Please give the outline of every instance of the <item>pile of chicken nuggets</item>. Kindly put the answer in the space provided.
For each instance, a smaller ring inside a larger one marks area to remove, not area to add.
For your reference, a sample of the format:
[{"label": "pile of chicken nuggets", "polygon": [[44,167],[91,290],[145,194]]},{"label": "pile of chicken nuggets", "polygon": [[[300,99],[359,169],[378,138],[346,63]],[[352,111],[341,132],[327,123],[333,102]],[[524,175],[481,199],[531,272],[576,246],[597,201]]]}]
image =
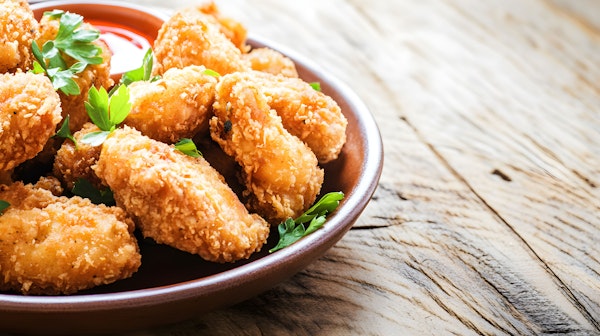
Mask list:
[{"label": "pile of chicken nuggets", "polygon": [[[41,295],[69,294],[130,277],[140,268],[142,259],[134,231],[138,230],[145,237],[214,262],[234,262],[248,257],[262,248],[268,238],[271,226],[300,215],[314,203],[321,190],[324,177],[323,164],[337,159],[346,141],[347,120],[334,100],[298,77],[294,63],[280,52],[267,48],[252,48],[246,44],[246,29],[242,24],[222,14],[213,2],[179,11],[163,24],[153,45],[154,61],[152,81],[138,81],[129,85],[131,111],[120,127],[113,131],[101,145],[95,146],[80,141],[85,135],[99,130],[90,120],[85,107],[88,90],[92,87],[109,89],[115,85],[110,75],[111,50],[100,39],[93,42],[102,48],[102,64],[89,65],[74,78],[83,94],[68,95],[56,90],[48,76],[31,72],[33,64],[32,42],[42,45],[58,35],[58,21],[46,16],[37,21],[25,0],[9,0],[0,4],[0,200],[10,204],[0,215],[0,290]],[[243,190],[235,192],[220,172],[203,157],[191,157],[175,149],[174,144],[185,137],[216,144],[235,164],[236,176]],[[83,178],[100,190],[111,189],[116,206],[92,203],[89,199],[73,195],[70,191]],[[50,166],[35,182],[26,183],[18,176],[22,166]],[[54,136],[68,115],[75,142]],[[66,56],[67,63],[76,61]]]}]

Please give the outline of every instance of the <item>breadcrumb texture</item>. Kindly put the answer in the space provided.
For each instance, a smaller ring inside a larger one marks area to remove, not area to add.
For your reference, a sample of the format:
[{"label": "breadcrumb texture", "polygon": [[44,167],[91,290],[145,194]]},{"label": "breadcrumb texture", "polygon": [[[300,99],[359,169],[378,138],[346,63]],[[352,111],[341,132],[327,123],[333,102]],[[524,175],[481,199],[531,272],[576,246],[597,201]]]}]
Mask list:
[{"label": "breadcrumb texture", "polygon": [[161,75],[171,68],[183,68],[189,65],[202,65],[217,72],[221,75],[250,69],[250,65],[242,56],[242,51],[221,31],[222,27],[213,16],[192,8],[179,11],[163,24],[154,43],[154,54],[156,61],[154,65],[153,73]]},{"label": "breadcrumb texture", "polygon": [[242,53],[246,53],[250,48],[246,43],[247,31],[243,24],[232,18],[222,14],[214,1],[211,1],[194,8],[202,13],[212,16],[218,24],[220,30]]},{"label": "breadcrumb texture", "polygon": [[214,92],[217,81],[215,77],[205,74],[206,67],[192,65],[182,69],[172,68],[165,72],[161,79],[153,82],[147,81],[135,82],[129,85],[132,108],[124,123],[135,128],[145,135],[153,139],[167,143],[174,143],[183,138],[190,138],[199,133],[208,134],[208,122],[212,114],[212,106],[214,99]]},{"label": "breadcrumb texture", "polygon": [[31,51],[31,43],[36,37],[39,31],[39,24],[35,19],[32,11],[29,7],[28,2],[24,0],[5,0],[0,3],[0,73],[14,72],[18,70],[26,71],[30,68],[33,62],[33,55]]},{"label": "breadcrumb texture", "polygon": [[49,138],[54,134],[56,126],[61,120],[61,114],[60,99],[48,78],[41,74],[21,73],[13,74],[0,74],[0,171],[10,170],[25,161],[32,158],[41,152]]},{"label": "breadcrumb texture", "polygon": [[124,128],[115,130],[104,143],[95,171],[113,191],[116,203],[134,217],[144,236],[153,238],[156,242],[166,244],[187,252],[200,255],[205,260],[217,262],[230,262],[247,258],[253,253],[260,250],[269,235],[269,224],[257,214],[249,214],[236,195],[224,181],[223,177],[202,158],[193,158],[183,154],[173,147],[146,137],[136,130],[126,126]]},{"label": "breadcrumb texture", "polygon": [[96,175],[92,167],[97,161],[100,155],[101,146],[92,146],[81,141],[84,135],[101,130],[97,126],[91,123],[86,123],[81,130],[77,131],[73,135],[77,143],[77,145],[70,140],[65,140],[56,154],[53,165],[53,174],[60,179],[65,187],[69,190],[73,188],[78,179],[82,178],[85,179],[98,189],[103,189],[103,185],[100,179]]},{"label": "breadcrumb texture", "polygon": [[275,110],[282,120],[284,127],[292,134],[296,136],[306,143],[316,155],[320,163],[326,163],[337,159],[347,139],[346,130],[348,122],[336,101],[322,92],[316,90],[308,83],[301,79],[255,71],[247,73],[241,76],[261,87],[263,92],[268,99],[269,107]]},{"label": "breadcrumb texture", "polygon": [[141,263],[141,258],[136,240],[133,234],[134,227],[133,223],[120,208],[92,204],[89,200],[78,197],[68,198],[54,196],[50,191],[18,182],[8,186],[0,185],[0,199],[8,201],[11,205],[0,217],[0,290],[20,292],[24,294],[42,294],[46,295],[69,294],[129,277],[138,269]]},{"label": "breadcrumb texture", "polygon": [[[107,90],[113,86],[114,82],[110,75],[110,66],[112,53],[108,47],[102,40],[98,39],[93,43],[102,48],[102,55],[103,62],[99,64],[89,64],[83,71],[73,78],[81,90],[81,94],[77,95],[67,95],[60,91],[58,92],[60,97],[63,111],[63,118],[70,114],[70,128],[71,132],[75,132],[81,129],[85,123],[90,121],[87,111],[84,104],[87,99],[87,93],[92,86],[98,88],[103,87]],[[50,18],[44,15],[40,21],[40,35],[37,42],[41,49],[45,42],[56,39],[59,27],[59,20]],[[77,61],[67,55],[63,55],[68,66],[70,67]],[[92,25],[84,22],[80,29],[95,29]]]},{"label": "breadcrumb texture", "polygon": [[272,223],[278,223],[289,217],[295,218],[305,211],[315,200],[320,191],[325,173],[318,165],[317,158],[310,148],[295,136],[290,134],[284,127],[281,118],[268,106],[268,98],[264,95],[260,83],[252,80],[244,73],[234,73],[222,77],[218,85],[214,109],[215,116],[211,120],[211,137],[220,145],[224,152],[233,157],[242,168],[242,177],[248,199],[247,205]]},{"label": "breadcrumb texture", "polygon": [[253,49],[248,53],[243,55],[244,58],[249,61],[252,69],[253,70],[261,71],[277,75],[282,75],[288,77],[292,77],[296,78],[299,77],[295,64],[290,58],[271,48],[264,47],[262,48],[257,48]]}]

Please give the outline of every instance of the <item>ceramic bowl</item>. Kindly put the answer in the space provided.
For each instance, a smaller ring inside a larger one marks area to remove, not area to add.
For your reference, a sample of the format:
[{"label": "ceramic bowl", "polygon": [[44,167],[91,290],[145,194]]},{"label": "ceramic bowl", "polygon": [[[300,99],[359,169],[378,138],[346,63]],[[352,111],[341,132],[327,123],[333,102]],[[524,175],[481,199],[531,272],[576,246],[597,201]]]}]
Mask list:
[{"label": "ceramic bowl", "polygon": [[[331,248],[353,225],[370,200],[377,186],[383,163],[383,151],[380,133],[372,115],[357,95],[342,83],[305,58],[288,49],[252,35],[247,42],[254,47],[268,46],[280,51],[295,61],[301,77],[309,82],[321,82],[322,91],[337,101],[348,120],[347,141],[339,159],[324,166],[326,179],[322,191],[344,191],[345,197],[336,211],[329,215],[324,227],[285,249],[269,254],[268,249],[274,246],[277,238],[275,229],[263,251],[246,260],[230,264],[216,264],[203,261],[197,256],[178,251],[140,238],[140,246],[143,257],[142,267],[132,278],[69,296],[25,296],[0,292],[0,330],[21,333],[52,334],[100,332],[115,332],[149,328],[182,321],[206,312],[241,302],[271,288],[304,268]],[[33,6],[38,14],[48,9],[60,8],[103,20],[118,20],[135,26],[149,36],[154,36],[164,18],[163,14],[135,6],[106,2],[91,3],[57,2],[46,1]]]}]

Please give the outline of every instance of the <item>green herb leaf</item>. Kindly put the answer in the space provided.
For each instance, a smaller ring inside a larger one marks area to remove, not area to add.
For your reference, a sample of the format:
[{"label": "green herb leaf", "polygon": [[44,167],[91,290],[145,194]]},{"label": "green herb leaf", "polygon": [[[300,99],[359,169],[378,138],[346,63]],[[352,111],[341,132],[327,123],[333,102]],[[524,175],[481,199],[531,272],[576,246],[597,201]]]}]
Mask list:
[{"label": "green herb leaf", "polygon": [[98,132],[93,132],[86,134],[81,138],[81,142],[85,144],[87,144],[94,147],[101,145],[106,139],[110,133],[110,131],[96,131]]},{"label": "green herb leaf", "polygon": [[110,97],[109,102],[109,122],[114,126],[116,126],[123,122],[128,115],[131,109],[130,96],[128,88],[124,85],[120,85],[114,94]]},{"label": "green herb leaf", "polygon": [[142,65],[138,68],[129,71],[123,74],[121,78],[120,83],[127,85],[137,81],[145,81],[151,79],[151,75],[153,64],[153,53],[152,49],[148,49],[142,61]]},{"label": "green herb leaf", "polygon": [[175,149],[176,149],[187,155],[192,157],[197,158],[202,156],[201,152],[198,150],[195,144],[191,139],[185,138],[184,138],[175,144]]},{"label": "green herb leaf", "polygon": [[[280,238],[277,245],[268,251],[271,253],[286,247],[294,243],[303,237],[308,235],[314,232],[323,226],[326,220],[326,215],[336,209],[345,195],[341,192],[330,192],[325,195],[304,213],[295,219],[288,218],[282,223],[278,225],[278,230]],[[308,228],[304,226],[305,223],[309,223]]]},{"label": "green herb leaf", "polygon": [[321,86],[319,82],[313,82],[309,83],[311,87],[315,90],[320,92],[321,90]]},{"label": "green herb leaf", "polygon": [[48,11],[44,12],[43,16],[46,16],[52,19],[60,19],[61,16],[65,13],[63,10],[55,9],[52,11]]},{"label": "green herb leaf", "polygon": [[54,88],[61,91],[67,95],[78,95],[81,93],[79,87],[76,82],[72,78],[74,74],[71,69],[65,70],[61,70],[57,68],[46,69],[47,76],[51,79]]},{"label": "green herb leaf", "polygon": [[113,196],[113,192],[108,188],[101,190],[99,190],[92,185],[89,181],[83,178],[79,178],[75,183],[72,189],[72,193],[78,196],[90,199],[92,203],[97,204],[104,204],[108,206],[112,206],[116,204]]},{"label": "green herb leaf", "polygon": [[[72,77],[81,72],[86,68],[88,64],[100,64],[103,60],[101,56],[102,50],[99,46],[92,43],[100,37],[100,31],[93,29],[79,29],[83,21],[83,17],[77,14],[56,10],[55,11],[43,13],[52,19],[60,19],[58,32],[54,40],[45,42],[41,50],[35,41],[32,41],[32,51],[37,62],[37,66],[34,62],[34,73],[40,73],[45,72],[52,82],[55,90],[59,90],[68,95],[79,95],[81,92],[79,87]],[[68,67],[63,55],[67,55],[77,60],[78,62]]]},{"label": "green herb leaf", "polygon": [[10,207],[10,203],[6,201],[2,200],[0,200],[0,215],[2,215],[7,208]]},{"label": "green herb leaf", "polygon": [[114,126],[110,123],[109,110],[109,96],[106,90],[102,86],[99,91],[96,87],[92,86],[88,92],[88,99],[85,103],[85,107],[92,122],[97,126],[103,131],[111,131],[112,126]]},{"label": "green herb leaf", "polygon": [[124,85],[120,85],[118,89],[115,90],[113,95],[109,96],[108,92],[102,87],[98,89],[92,86],[88,92],[88,100],[84,103],[89,116],[93,123],[102,130],[99,132],[94,132],[87,134],[82,138],[81,142],[95,146],[100,145],[106,138],[119,124],[125,120],[131,109],[130,97],[128,88]]},{"label": "green herb leaf", "polygon": [[77,148],[77,144],[76,140],[71,133],[69,124],[70,120],[70,115],[67,115],[64,120],[60,128],[54,136],[55,137],[57,137],[69,139],[74,143],[76,148]]},{"label": "green herb leaf", "polygon": [[292,218],[288,218],[282,223],[278,225],[278,231],[280,239],[277,245],[273,248],[268,251],[271,253],[284,248],[292,244],[297,241],[303,237],[305,233],[303,224],[297,226]]},{"label": "green herb leaf", "polygon": [[57,49],[77,60],[89,64],[99,64],[103,61],[101,56],[102,50],[99,46],[91,43],[99,38],[100,32],[95,29],[79,29],[83,21],[83,17],[77,14],[67,12],[60,15],[60,23],[58,32],[54,42]]},{"label": "green herb leaf", "polygon": [[219,73],[211,69],[205,69],[203,73],[205,74],[213,77],[217,77],[217,78],[221,76]]},{"label": "green herb leaf", "polygon": [[334,211],[337,207],[345,195],[341,192],[330,192],[325,195],[303,214],[294,220],[297,223],[305,223],[310,221],[314,218],[318,216],[323,216],[330,212]]},{"label": "green herb leaf", "polygon": [[34,74],[41,74],[46,72],[46,71],[39,62],[35,61],[34,61],[33,65],[33,69],[32,70]]}]

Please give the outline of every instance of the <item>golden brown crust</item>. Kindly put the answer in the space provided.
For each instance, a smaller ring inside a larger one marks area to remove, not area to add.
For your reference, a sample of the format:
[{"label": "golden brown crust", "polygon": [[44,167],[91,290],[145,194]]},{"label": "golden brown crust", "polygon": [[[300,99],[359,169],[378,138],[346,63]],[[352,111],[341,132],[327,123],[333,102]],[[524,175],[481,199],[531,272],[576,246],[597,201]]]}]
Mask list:
[{"label": "golden brown crust", "polygon": [[88,199],[57,197],[47,190],[16,182],[10,186],[0,185],[0,199],[8,201],[11,205],[0,218],[0,290],[12,290],[27,294],[69,294],[129,277],[138,269],[141,263],[141,258],[136,240],[132,233],[134,228],[133,223],[120,208],[92,204]]},{"label": "golden brown crust", "polygon": [[28,2],[24,0],[5,0],[0,5],[0,73],[13,72],[20,70],[25,71],[29,70],[33,62],[33,55],[31,51],[31,44],[38,34],[39,24],[35,19],[33,13],[29,7]]},{"label": "golden brown crust", "polygon": [[104,187],[101,181],[96,175],[92,167],[97,161],[100,155],[101,146],[92,146],[81,141],[86,134],[93,132],[100,131],[98,127],[91,123],[86,123],[81,130],[73,134],[77,143],[77,147],[71,140],[65,140],[55,156],[53,167],[53,172],[55,176],[61,180],[63,184],[68,190],[72,190],[73,186],[78,179],[82,178],[87,180],[94,186],[100,190]]},{"label": "golden brown crust", "polygon": [[250,69],[249,63],[242,58],[242,53],[222,31],[220,25],[215,22],[214,18],[199,11],[186,9],[178,12],[163,24],[154,43],[154,53],[156,60],[152,73],[161,75],[171,68],[181,68],[191,65],[202,65],[223,75],[229,73]]},{"label": "golden brown crust", "polygon": [[0,172],[12,169],[23,162],[36,156],[44,147],[49,138],[54,134],[56,126],[61,120],[60,100],[49,79],[43,75],[37,75],[30,73],[17,73],[13,74],[0,74]]},{"label": "golden brown crust", "polygon": [[243,72],[223,76],[217,87],[217,93],[214,108],[215,117],[211,119],[211,137],[223,148],[224,152],[233,157],[243,169],[243,177],[249,198],[248,206],[273,223],[277,223],[289,217],[296,217],[306,210],[315,200],[323,182],[323,170],[318,167],[317,159],[312,151],[300,140],[285,130],[279,116],[269,108],[267,98],[262,92],[260,85],[248,79]]},{"label": "golden brown crust", "polygon": [[212,114],[212,106],[214,99],[214,91],[217,81],[215,77],[205,74],[205,67],[192,65],[181,69],[174,68],[170,69],[158,80],[154,82],[134,82],[129,87],[132,106],[131,111],[124,123],[135,128],[145,135],[153,139],[167,143],[174,143],[183,138],[191,138],[198,133],[208,133],[208,121]]},{"label": "golden brown crust", "polygon": [[298,78],[298,74],[294,62],[289,58],[277,51],[270,48],[264,48],[256,48],[251,50],[248,54],[244,54],[243,57],[249,61],[252,69],[255,70],[277,75],[282,75],[288,77]]},{"label": "golden brown crust", "polygon": [[243,75],[249,80],[261,86],[264,93],[268,98],[270,108],[274,109],[281,118],[284,126],[289,132],[304,141],[314,152],[320,163],[326,163],[335,160],[339,155],[346,140],[347,119],[343,115],[339,106],[332,98],[312,88],[310,84],[298,78],[293,78],[261,72],[250,72]]},{"label": "golden brown crust", "polygon": [[104,143],[95,171],[113,191],[116,202],[134,217],[144,236],[152,238],[156,241],[198,255],[207,260],[218,262],[231,262],[249,257],[253,253],[260,250],[268,237],[269,225],[257,215],[248,212],[232,190],[224,181],[223,177],[202,158],[195,159],[177,151],[172,147],[144,136],[126,125],[124,128],[115,130]]},{"label": "golden brown crust", "polygon": [[246,43],[247,31],[245,27],[238,21],[222,14],[213,0],[203,5],[198,6],[196,9],[205,14],[212,16],[218,24],[221,32],[243,53],[247,53],[250,48]]}]

